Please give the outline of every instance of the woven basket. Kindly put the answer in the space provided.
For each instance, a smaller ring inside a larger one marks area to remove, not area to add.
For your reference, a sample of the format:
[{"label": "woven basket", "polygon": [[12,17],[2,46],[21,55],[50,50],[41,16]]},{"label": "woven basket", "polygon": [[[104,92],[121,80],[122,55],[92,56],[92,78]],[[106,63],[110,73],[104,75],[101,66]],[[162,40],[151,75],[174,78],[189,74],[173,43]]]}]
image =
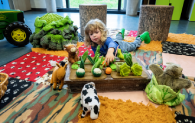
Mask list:
[{"label": "woven basket", "polygon": [[8,75],[4,73],[0,73],[0,99],[3,97],[7,89],[8,81],[9,76]]}]

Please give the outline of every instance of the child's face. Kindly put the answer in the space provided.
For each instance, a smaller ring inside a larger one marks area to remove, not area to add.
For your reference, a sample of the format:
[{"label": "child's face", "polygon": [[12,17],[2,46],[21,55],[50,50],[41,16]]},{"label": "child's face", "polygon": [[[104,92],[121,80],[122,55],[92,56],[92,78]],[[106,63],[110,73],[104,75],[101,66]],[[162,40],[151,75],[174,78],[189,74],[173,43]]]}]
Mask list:
[{"label": "child's face", "polygon": [[101,31],[98,29],[94,31],[90,31],[89,34],[91,40],[95,43],[100,44],[101,40]]}]

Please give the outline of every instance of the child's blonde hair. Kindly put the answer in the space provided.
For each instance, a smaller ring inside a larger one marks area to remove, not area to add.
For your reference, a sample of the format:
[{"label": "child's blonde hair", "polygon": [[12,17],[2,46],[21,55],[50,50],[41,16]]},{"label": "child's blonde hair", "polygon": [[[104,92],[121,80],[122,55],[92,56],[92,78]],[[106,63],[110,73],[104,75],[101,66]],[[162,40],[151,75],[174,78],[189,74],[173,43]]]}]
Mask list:
[{"label": "child's blonde hair", "polygon": [[101,34],[101,45],[103,45],[107,38],[107,32],[108,32],[106,27],[105,25],[101,20],[97,19],[93,19],[89,21],[84,28],[85,32],[85,37],[84,41],[86,46],[92,45],[93,46],[97,45],[95,43],[91,41],[89,34],[91,32],[93,32],[97,30],[98,29],[100,30]]}]

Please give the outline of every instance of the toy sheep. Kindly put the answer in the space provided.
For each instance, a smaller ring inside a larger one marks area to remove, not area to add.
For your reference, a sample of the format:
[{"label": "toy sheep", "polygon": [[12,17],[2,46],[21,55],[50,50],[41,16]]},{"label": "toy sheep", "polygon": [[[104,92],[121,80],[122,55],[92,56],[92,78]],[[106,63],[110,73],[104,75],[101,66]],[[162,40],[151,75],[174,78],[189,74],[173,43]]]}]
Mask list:
[{"label": "toy sheep", "polygon": [[81,119],[82,117],[83,119],[90,110],[90,118],[93,119],[97,119],[99,115],[100,108],[100,104],[99,99],[97,95],[96,89],[95,88],[95,84],[92,82],[85,84],[81,92],[81,102],[80,100],[81,105],[83,108],[83,112],[81,116]]}]

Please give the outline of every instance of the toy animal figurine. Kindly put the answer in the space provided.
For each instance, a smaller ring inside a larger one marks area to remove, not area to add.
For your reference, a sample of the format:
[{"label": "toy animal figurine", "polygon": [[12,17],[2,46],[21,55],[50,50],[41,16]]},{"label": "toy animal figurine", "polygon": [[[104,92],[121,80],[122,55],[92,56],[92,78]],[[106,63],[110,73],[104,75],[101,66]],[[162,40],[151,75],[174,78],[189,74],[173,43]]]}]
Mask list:
[{"label": "toy animal figurine", "polygon": [[168,86],[176,92],[178,92],[180,89],[185,88],[187,89],[188,88],[191,86],[191,82],[190,80],[181,78],[182,74],[182,70],[183,70],[179,65],[172,63],[168,63],[166,66],[165,70],[163,71],[159,66],[155,64],[151,64],[149,67],[150,69],[153,73],[159,85],[166,85]]},{"label": "toy animal figurine", "polygon": [[80,102],[82,107],[83,107],[83,112],[81,116],[81,119],[82,117],[83,119],[90,110],[90,118],[93,119],[97,119],[99,115],[100,108],[100,104],[99,99],[97,95],[96,89],[95,88],[95,84],[92,82],[85,84],[82,90],[81,94],[81,98]]},{"label": "toy animal figurine", "polygon": [[66,49],[68,53],[68,61],[73,64],[73,63],[78,61],[79,60],[77,52],[76,53],[77,49],[76,46],[72,44],[68,45],[63,47],[66,48]]},{"label": "toy animal figurine", "polygon": [[64,82],[64,78],[66,73],[66,68],[67,64],[66,63],[63,67],[61,66],[57,63],[56,64],[57,66],[55,70],[53,71],[52,76],[50,83],[51,86],[53,83],[53,89],[56,89],[57,84],[60,83],[59,90],[61,90],[63,86]]}]

